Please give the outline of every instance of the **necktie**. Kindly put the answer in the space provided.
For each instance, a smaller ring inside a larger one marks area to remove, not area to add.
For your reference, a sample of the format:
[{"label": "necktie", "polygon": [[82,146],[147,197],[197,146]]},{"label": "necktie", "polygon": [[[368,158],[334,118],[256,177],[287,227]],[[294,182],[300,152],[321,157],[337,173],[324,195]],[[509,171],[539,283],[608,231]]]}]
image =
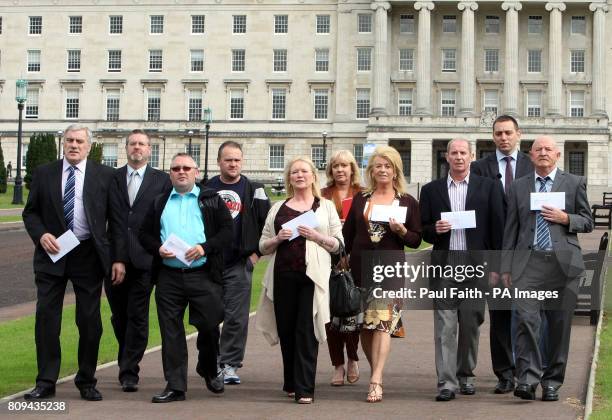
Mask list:
[{"label": "necktie", "polygon": [[130,176],[130,179],[128,183],[128,193],[130,206],[132,206],[137,194],[139,185],[138,184],[139,173],[135,171],[133,171]]},{"label": "necktie", "polygon": [[74,224],[74,212],[75,190],[75,167],[73,166],[68,167],[69,173],[65,185],[63,201],[63,206],[65,221],[68,229],[73,230]]},{"label": "necktie", "polygon": [[[536,211],[536,225],[537,239],[536,243],[538,249],[543,250],[551,249],[552,247],[551,239],[550,234],[549,224],[542,216],[540,211]],[[546,182],[551,179],[548,177],[544,178],[538,177],[540,184],[539,192],[547,192],[546,187]]]},{"label": "necktie", "polygon": [[506,195],[508,195],[510,186],[512,184],[513,180],[512,162],[513,158],[511,156],[508,156],[504,157],[505,162],[506,160],[505,176],[504,191]]}]

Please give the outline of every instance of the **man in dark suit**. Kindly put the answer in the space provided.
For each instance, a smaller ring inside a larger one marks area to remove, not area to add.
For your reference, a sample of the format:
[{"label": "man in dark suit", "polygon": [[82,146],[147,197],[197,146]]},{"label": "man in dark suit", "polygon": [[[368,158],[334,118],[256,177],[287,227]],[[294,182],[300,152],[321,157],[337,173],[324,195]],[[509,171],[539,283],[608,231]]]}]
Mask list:
[{"label": "man in dark suit", "polygon": [[127,165],[117,170],[114,175],[110,198],[110,204],[114,213],[118,214],[122,224],[112,235],[113,261],[112,269],[114,281],[106,277],[105,290],[112,313],[111,321],[119,346],[118,352],[119,380],[125,393],[137,391],[139,376],[139,365],[147,345],[148,335],[149,304],[152,287],[150,276],[152,256],[145,251],[137,238],[145,216],[155,197],[172,188],[168,175],[147,165],[151,152],[150,137],[142,130],[137,129],[132,131],[126,140]]},{"label": "man in dark suit", "polygon": [[[498,182],[470,173],[470,165],[472,154],[470,143],[463,139],[453,139],[447,145],[447,161],[450,167],[448,177],[433,181],[423,187],[420,197],[420,206],[424,240],[434,245],[431,264],[443,266],[458,260],[472,264],[481,264],[482,253],[466,255],[466,251],[500,250],[502,243],[502,233],[499,227],[504,224],[503,193]],[[449,290],[454,288],[463,290],[478,287],[478,278],[466,279],[442,277],[431,280],[431,287],[446,292],[448,297],[434,300],[435,357],[438,382],[437,402],[453,400],[458,387],[461,394],[470,395],[475,394],[474,375],[477,359],[480,326],[484,320],[484,298],[469,301],[450,297]],[[453,229],[449,221],[441,219],[441,212],[471,211],[475,211],[476,227],[467,229]]]},{"label": "man in dark suit", "polygon": [[[585,178],[566,173],[556,167],[560,154],[554,139],[548,136],[541,136],[535,140],[530,154],[536,171],[514,182],[510,191],[504,237],[503,250],[515,250],[504,255],[501,268],[503,282],[506,286],[515,285],[514,303],[518,319],[516,349],[516,375],[518,383],[513,395],[528,400],[534,400],[537,384],[542,384],[542,401],[558,401],[558,390],[563,384],[568,353],[573,311],[576,301],[578,279],[585,269],[577,234],[593,230],[593,221],[587,197]],[[533,192],[565,192],[565,210],[544,204],[541,210],[531,210],[530,197]],[[542,317],[548,321],[548,341],[547,368],[542,367],[542,355],[538,343]],[[519,291],[529,293],[548,292],[548,298],[539,300],[531,295],[518,295]]]},{"label": "man in dark suit", "polygon": [[[63,299],[68,279],[72,282],[76,298],[76,322],[79,332],[78,361],[80,366],[74,380],[83,399],[93,401],[101,400],[102,396],[96,388],[95,372],[102,327],[100,315],[100,300],[103,277],[110,271],[109,242],[107,236],[108,195],[114,170],[86,159],[91,147],[91,132],[87,127],[74,124],[65,129],[63,143],[64,159],[38,167],[34,172],[29,196],[23,214],[25,228],[36,246],[34,257],[35,282],[37,287],[37,299],[35,333],[38,369],[35,388],[23,396],[27,399],[40,399],[54,396],[60,367],[60,333]],[[49,256],[61,252],[61,247],[57,239],[68,230],[72,231],[80,243],[65,256],[53,263]]]},{"label": "man in dark suit", "polygon": [[[533,172],[533,165],[529,156],[519,150],[518,145],[521,135],[518,123],[512,116],[503,115],[496,118],[493,124],[493,140],[496,146],[496,152],[474,162],[471,166],[471,173],[500,181],[505,193],[507,194],[513,181],[514,180]],[[493,370],[499,381],[494,389],[494,393],[501,394],[513,391],[514,387],[514,374],[515,366],[512,345],[512,310],[493,310],[489,307],[490,325],[490,350]],[[494,276],[491,279],[490,287],[496,287],[500,286],[498,277]],[[490,307],[493,302],[489,301]]]}]

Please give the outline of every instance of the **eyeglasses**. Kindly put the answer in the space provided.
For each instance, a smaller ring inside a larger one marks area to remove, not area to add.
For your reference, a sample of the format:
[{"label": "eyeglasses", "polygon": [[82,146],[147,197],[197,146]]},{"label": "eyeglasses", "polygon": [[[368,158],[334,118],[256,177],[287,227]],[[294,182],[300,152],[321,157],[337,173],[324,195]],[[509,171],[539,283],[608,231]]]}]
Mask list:
[{"label": "eyeglasses", "polygon": [[187,173],[191,171],[192,169],[196,169],[194,167],[186,166],[177,166],[169,168],[171,171],[177,173],[182,171]]}]

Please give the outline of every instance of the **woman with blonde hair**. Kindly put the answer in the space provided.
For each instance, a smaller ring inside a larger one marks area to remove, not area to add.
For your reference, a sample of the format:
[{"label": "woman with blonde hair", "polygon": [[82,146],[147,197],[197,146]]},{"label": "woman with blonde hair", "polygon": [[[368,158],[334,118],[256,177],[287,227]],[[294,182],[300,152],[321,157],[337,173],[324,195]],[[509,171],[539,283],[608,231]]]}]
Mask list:
[{"label": "woman with blonde hair", "polygon": [[[343,242],[340,222],[333,203],[320,195],[317,172],[311,160],[305,156],[290,160],[285,169],[285,182],[288,198],[275,204],[268,214],[259,244],[261,254],[272,254],[263,281],[263,288],[257,318],[257,327],[271,344],[280,343],[283,362],[284,381],[283,390],[300,404],[309,404],[313,402],[317,356],[319,343],[326,341],[325,325],[329,322],[329,278],[331,270],[331,253],[338,252]],[[310,211],[314,212],[318,226],[314,228],[304,225],[298,226],[295,232],[283,224]]]},{"label": "woman with blonde hair", "polygon": [[[344,386],[344,378],[346,373],[346,378],[349,383],[355,383],[359,378],[358,357],[357,353],[359,340],[359,321],[360,317],[340,318],[334,317],[327,326],[327,340],[331,361],[335,369],[331,382],[332,386]],[[359,182],[360,176],[357,163],[352,153],[347,150],[338,150],[332,154],[326,169],[327,181],[327,186],[321,190],[322,196],[332,201],[341,220],[343,222],[350,207],[353,196],[363,190]],[[347,366],[345,371],[344,349],[346,348]]]},{"label": "woman with blonde hair", "polygon": [[[417,248],[421,241],[421,228],[418,202],[407,193],[407,185],[404,178],[401,158],[397,150],[388,146],[378,146],[370,158],[365,173],[365,179],[368,186],[365,192],[354,197],[352,206],[343,228],[343,232],[347,250],[350,255],[350,265],[352,274],[357,284],[364,284],[361,278],[362,266],[362,253],[370,251],[387,251],[391,250],[402,251],[405,246]],[[401,318],[399,303],[392,300],[373,299],[369,304],[365,312],[361,335],[362,346],[371,368],[370,382],[366,402],[382,402],[383,393],[382,378],[384,366],[390,350],[391,335],[399,328]],[[395,205],[407,208],[406,220],[403,222],[390,218],[388,224],[371,220],[372,209],[374,205]]]}]

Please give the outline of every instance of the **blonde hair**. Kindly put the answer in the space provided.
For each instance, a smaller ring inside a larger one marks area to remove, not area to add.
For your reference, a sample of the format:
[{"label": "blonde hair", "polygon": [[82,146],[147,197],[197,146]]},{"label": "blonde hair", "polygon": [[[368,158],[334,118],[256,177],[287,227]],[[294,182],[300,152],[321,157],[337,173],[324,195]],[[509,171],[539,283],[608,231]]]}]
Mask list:
[{"label": "blonde hair", "polygon": [[315,197],[321,198],[321,195],[319,185],[319,179],[317,171],[314,164],[311,159],[305,156],[301,156],[293,159],[289,161],[285,168],[284,173],[284,178],[285,188],[287,192],[287,197],[290,198],[294,196],[295,192],[290,182],[290,174],[291,168],[294,164],[298,162],[302,162],[306,163],[309,167],[313,176],[312,192]]},{"label": "blonde hair", "polygon": [[367,192],[372,192],[377,188],[376,181],[373,176],[374,162],[374,158],[379,157],[385,159],[393,166],[394,173],[394,177],[392,181],[394,190],[400,195],[407,194],[407,183],[406,183],[403,171],[403,166],[400,154],[395,148],[385,145],[376,147],[373,153],[370,157],[365,172],[364,177],[368,186],[367,188]]},{"label": "blonde hair", "polygon": [[335,151],[331,156],[328,164],[326,170],[327,182],[327,186],[330,187],[334,185],[335,183],[333,176],[333,166],[335,162],[340,160],[348,162],[351,168],[350,185],[355,191],[360,190],[361,186],[359,181],[360,177],[359,169],[355,158],[351,152],[343,149]]}]

